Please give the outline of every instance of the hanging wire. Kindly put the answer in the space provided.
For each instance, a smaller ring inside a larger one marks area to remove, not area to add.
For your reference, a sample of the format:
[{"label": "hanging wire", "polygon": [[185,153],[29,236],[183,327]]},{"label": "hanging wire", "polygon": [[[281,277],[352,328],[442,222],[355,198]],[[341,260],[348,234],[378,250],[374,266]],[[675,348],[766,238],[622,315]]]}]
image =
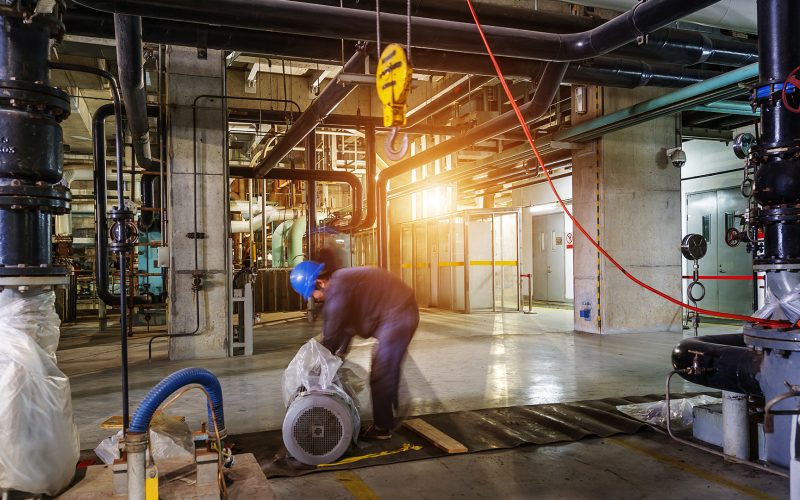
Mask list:
[{"label": "hanging wire", "polygon": [[380,60],[381,49],[380,24],[380,0],[376,0],[376,54],[379,63]]}]

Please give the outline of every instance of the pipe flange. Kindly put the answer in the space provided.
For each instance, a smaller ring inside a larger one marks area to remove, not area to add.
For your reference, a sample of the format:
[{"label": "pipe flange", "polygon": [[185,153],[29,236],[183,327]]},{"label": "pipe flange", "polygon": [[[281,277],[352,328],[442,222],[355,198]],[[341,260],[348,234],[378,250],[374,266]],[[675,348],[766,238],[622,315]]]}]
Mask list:
[{"label": "pipe flange", "polygon": [[69,97],[67,93],[55,87],[41,83],[13,80],[0,80],[0,106],[4,106],[24,108],[31,108],[43,112],[49,112],[58,122],[67,118],[71,112]]},{"label": "pipe flange", "polygon": [[743,329],[745,343],[751,347],[765,349],[778,349],[792,351],[800,351],[800,329],[794,328],[777,329],[771,328],[766,328],[758,325],[746,324]]},{"label": "pipe flange", "polygon": [[774,224],[800,222],[800,206],[796,205],[779,205],[764,209],[761,209],[751,217],[752,222],[758,224]]},{"label": "pipe flange", "polygon": [[35,185],[19,184],[21,185],[8,185],[0,186],[0,208],[25,210],[38,209],[57,215],[68,213],[71,207],[71,193],[64,186],[58,185],[53,186],[45,184]]},{"label": "pipe flange", "polygon": [[66,275],[68,272],[67,268],[63,267],[49,266],[29,266],[25,264],[11,265],[5,264],[7,265],[0,265],[0,278],[5,277],[33,277],[56,276]]}]

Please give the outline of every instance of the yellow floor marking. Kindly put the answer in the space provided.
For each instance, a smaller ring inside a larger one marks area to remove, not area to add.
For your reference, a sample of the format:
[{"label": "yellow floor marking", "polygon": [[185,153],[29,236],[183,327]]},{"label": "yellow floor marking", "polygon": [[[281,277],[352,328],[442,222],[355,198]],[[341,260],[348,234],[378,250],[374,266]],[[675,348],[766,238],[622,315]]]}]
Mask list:
[{"label": "yellow floor marking", "polygon": [[775,497],[768,495],[761,491],[755,488],[732,481],[724,477],[686,463],[672,457],[633,443],[627,440],[616,438],[610,438],[607,440],[619,446],[641,453],[672,467],[676,468],[710,482],[715,483],[740,492],[753,498],[760,499],[774,499]]},{"label": "yellow floor marking", "polygon": [[353,496],[357,500],[378,500],[379,497],[368,487],[354,471],[339,471],[334,474],[337,479]]},{"label": "yellow floor marking", "polygon": [[422,446],[408,444],[405,442],[401,448],[394,450],[383,451],[364,455],[346,458],[333,463],[319,464],[316,467],[333,467],[352,463],[367,459],[385,456],[410,451],[418,451],[422,449]]}]

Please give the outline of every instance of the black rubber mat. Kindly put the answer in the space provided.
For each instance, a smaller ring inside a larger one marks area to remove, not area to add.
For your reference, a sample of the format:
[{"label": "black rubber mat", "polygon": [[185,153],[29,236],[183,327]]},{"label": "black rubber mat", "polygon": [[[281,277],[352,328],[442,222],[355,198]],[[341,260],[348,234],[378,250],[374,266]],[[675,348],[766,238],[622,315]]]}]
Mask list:
[{"label": "black rubber mat", "polygon": [[[506,449],[525,444],[548,444],[578,440],[590,437],[607,437],[618,434],[633,434],[649,426],[616,410],[615,406],[663,400],[663,395],[648,395],[553,404],[547,404],[466,411],[415,417],[420,418],[466,446],[470,453],[495,449]],[[335,464],[328,466],[306,466],[287,456],[280,431],[253,433],[229,436],[227,442],[234,445],[234,453],[253,453],[268,477],[297,476],[315,472],[349,469],[443,456],[448,455],[411,430],[401,427],[395,431],[390,441],[360,442]],[[698,394],[674,395],[674,397],[690,397]]]}]

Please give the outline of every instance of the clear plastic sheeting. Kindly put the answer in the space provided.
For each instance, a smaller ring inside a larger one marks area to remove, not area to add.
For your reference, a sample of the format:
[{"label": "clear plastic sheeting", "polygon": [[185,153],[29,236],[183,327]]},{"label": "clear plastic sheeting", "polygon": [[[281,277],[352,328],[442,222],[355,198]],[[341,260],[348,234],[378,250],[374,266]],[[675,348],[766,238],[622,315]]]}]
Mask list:
[{"label": "clear plastic sheeting", "polygon": [[75,465],[79,457],[79,435],[73,420],[69,380],[56,366],[55,352],[58,345],[60,321],[54,307],[55,295],[52,291],[39,294],[22,296],[0,305],[0,444],[0,491],[7,489],[39,494],[54,495],[70,484],[75,472]]},{"label": "clear plastic sheeting", "polygon": [[[288,408],[292,402],[299,394],[310,391],[337,395],[349,405],[353,417],[354,429],[358,430],[360,426],[360,418],[357,403],[348,391],[349,387],[357,383],[350,375],[347,386],[340,377],[338,372],[343,363],[342,359],[336,356],[316,340],[312,338],[299,349],[297,353],[284,372],[282,379],[282,392],[284,404]],[[358,432],[354,432],[353,440],[357,440]]]},{"label": "clear plastic sheeting", "polygon": [[337,373],[343,362],[341,358],[334,355],[326,348],[314,339],[311,339],[301,347],[284,372],[282,379],[282,392],[284,405],[288,407],[299,392],[312,389],[317,389],[325,391],[340,392],[342,397],[350,401],[349,395],[344,390],[338,378]]},{"label": "clear plastic sheeting", "polygon": [[768,285],[765,295],[765,305],[752,315],[755,317],[763,319],[780,320],[786,320],[794,324],[800,320],[800,284],[780,299],[779,299]]},{"label": "clear plastic sheeting", "polygon": [[[671,428],[678,431],[689,429],[693,423],[693,408],[698,405],[721,404],[721,399],[705,395],[700,395],[691,398],[673,399],[670,402],[670,420]],[[666,427],[666,401],[656,401],[656,402],[621,405],[616,407],[617,410],[638,420],[661,427]]]},{"label": "clear plastic sheeting", "polygon": [[[194,461],[194,443],[191,430],[186,422],[163,414],[157,414],[152,420],[149,433],[150,442],[147,451],[148,461],[150,451],[152,451],[153,459],[156,463],[166,460],[179,460]],[[122,438],[122,432],[120,429],[116,434],[105,439],[93,450],[103,464],[110,465],[121,456],[120,442]]]}]

